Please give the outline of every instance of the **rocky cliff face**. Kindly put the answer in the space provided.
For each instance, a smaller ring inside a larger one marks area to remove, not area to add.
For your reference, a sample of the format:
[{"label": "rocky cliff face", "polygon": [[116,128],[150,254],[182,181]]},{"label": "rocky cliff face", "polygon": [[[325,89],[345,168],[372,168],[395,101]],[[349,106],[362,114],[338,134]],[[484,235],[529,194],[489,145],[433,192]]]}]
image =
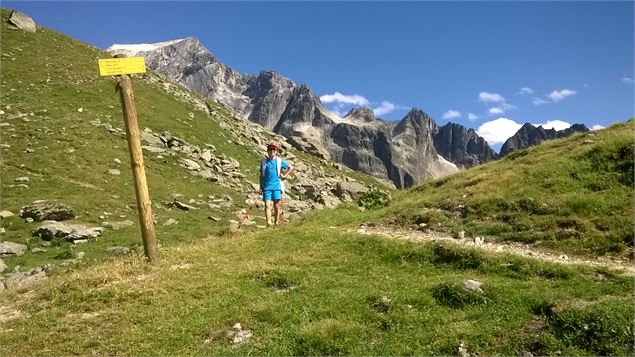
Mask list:
[{"label": "rocky cliff face", "polygon": [[522,149],[539,144],[545,140],[560,138],[566,137],[578,132],[586,132],[590,130],[583,124],[575,124],[568,128],[563,130],[557,131],[554,129],[545,129],[541,126],[536,127],[529,123],[525,123],[516,133],[505,142],[501,148],[500,155],[501,157],[507,155],[513,151]]},{"label": "rocky cliff face", "polygon": [[461,125],[453,123],[449,123],[441,127],[436,128],[433,137],[435,148],[439,154],[447,160],[452,162],[460,168],[468,168],[488,162],[496,159],[497,155],[483,138],[478,135],[473,129],[466,128]]},{"label": "rocky cliff face", "polygon": [[387,123],[375,117],[371,109],[361,108],[353,110],[342,119],[327,110],[316,95],[306,85],[298,85],[273,71],[263,71],[258,76],[242,75],[219,62],[195,37],[149,45],[113,45],[107,50],[114,54],[123,52],[130,56],[145,56],[147,68],[165,75],[167,79],[182,85],[208,98],[218,101],[233,110],[237,117],[249,120],[286,137],[292,145],[316,155],[342,163],[350,168],[362,171],[377,177],[389,179],[399,188],[408,187],[426,178],[443,176],[458,169],[448,162],[437,154],[433,140],[436,124],[429,116],[419,109],[413,109],[396,125]]}]

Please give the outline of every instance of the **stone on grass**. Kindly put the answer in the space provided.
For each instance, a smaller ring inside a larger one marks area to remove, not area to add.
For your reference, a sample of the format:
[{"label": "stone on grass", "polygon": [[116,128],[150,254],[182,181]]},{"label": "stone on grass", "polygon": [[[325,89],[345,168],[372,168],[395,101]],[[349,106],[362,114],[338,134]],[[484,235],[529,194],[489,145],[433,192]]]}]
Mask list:
[{"label": "stone on grass", "polygon": [[26,252],[27,248],[27,246],[25,245],[12,242],[4,241],[5,242],[0,242],[0,256],[20,256]]},{"label": "stone on grass", "polygon": [[75,215],[71,207],[64,204],[45,201],[35,201],[29,205],[22,208],[21,213],[21,218],[31,218],[37,221],[47,221],[45,220],[61,221],[75,218]]}]

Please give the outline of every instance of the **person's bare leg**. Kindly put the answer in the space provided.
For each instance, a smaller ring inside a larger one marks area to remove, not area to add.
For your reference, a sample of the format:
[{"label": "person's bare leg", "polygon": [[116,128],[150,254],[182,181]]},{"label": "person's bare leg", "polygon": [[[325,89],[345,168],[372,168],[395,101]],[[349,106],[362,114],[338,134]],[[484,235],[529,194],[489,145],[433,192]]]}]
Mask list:
[{"label": "person's bare leg", "polygon": [[275,219],[274,224],[277,226],[279,224],[280,220],[280,212],[281,214],[280,205],[280,201],[274,201],[274,211]]},{"label": "person's bare leg", "polygon": [[269,227],[271,226],[271,209],[272,201],[265,201],[265,212],[266,222],[266,226]]}]

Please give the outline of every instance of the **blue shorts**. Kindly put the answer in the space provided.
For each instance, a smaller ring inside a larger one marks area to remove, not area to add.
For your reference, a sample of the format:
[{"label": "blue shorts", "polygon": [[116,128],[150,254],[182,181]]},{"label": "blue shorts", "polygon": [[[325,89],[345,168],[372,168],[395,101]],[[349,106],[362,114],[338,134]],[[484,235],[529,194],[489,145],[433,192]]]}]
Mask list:
[{"label": "blue shorts", "polygon": [[281,200],[282,196],[281,190],[267,190],[263,191],[263,200],[266,201],[277,201]]}]

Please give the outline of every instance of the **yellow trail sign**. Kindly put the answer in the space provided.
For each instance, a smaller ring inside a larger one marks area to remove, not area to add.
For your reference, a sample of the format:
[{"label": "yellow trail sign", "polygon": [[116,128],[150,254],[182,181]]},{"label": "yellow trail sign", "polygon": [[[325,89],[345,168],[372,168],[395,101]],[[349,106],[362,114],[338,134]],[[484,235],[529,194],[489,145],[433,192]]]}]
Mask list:
[{"label": "yellow trail sign", "polygon": [[99,66],[100,76],[106,76],[127,74],[140,73],[145,73],[146,69],[144,59],[144,57],[127,57],[124,58],[99,59]]}]

